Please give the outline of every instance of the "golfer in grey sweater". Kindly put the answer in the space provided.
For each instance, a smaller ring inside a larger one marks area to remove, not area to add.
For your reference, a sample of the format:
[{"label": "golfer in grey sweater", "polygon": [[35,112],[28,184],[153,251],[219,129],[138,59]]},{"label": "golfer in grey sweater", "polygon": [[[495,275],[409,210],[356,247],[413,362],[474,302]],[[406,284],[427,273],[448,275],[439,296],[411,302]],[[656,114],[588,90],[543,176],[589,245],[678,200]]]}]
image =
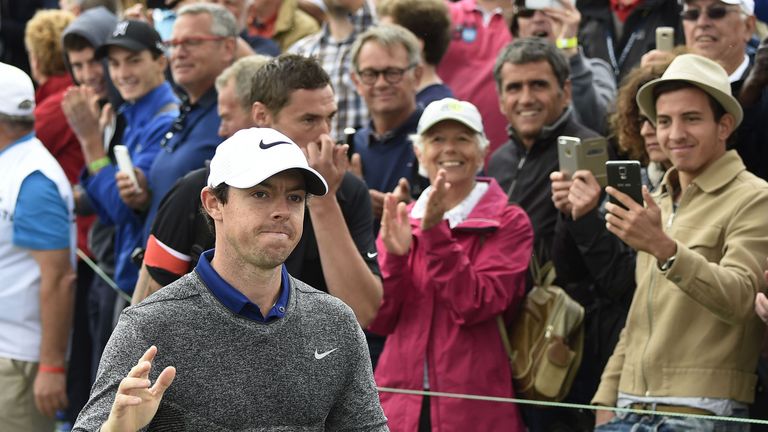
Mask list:
[{"label": "golfer in grey sweater", "polygon": [[220,145],[211,164],[208,185],[201,193],[203,208],[212,220],[216,231],[215,249],[204,253],[194,271],[124,312],[104,352],[90,399],[77,420],[74,431],[126,431],[149,430],[186,431],[343,431],[387,431],[386,420],[380,407],[364,337],[352,311],[338,299],[314,289],[287,274],[282,263],[300,239],[307,195],[324,195],[328,189],[322,177],[309,167],[301,150],[289,139],[273,129],[254,128],[240,131]]}]

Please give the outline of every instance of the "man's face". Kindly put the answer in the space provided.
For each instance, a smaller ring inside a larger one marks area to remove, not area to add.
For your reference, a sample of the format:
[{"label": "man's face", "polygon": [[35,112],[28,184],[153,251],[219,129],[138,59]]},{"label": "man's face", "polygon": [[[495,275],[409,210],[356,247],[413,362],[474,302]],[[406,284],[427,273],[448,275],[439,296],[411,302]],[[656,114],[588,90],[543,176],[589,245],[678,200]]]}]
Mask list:
[{"label": "man's face", "polygon": [[312,90],[301,89],[293,91],[289,98],[288,104],[275,115],[268,115],[264,121],[256,121],[262,127],[271,127],[286,135],[302,148],[306,148],[309,143],[318,141],[321,135],[330,133],[330,124],[337,111],[337,107],[330,84],[324,88]]},{"label": "man's face", "polygon": [[[357,70],[351,75],[357,91],[365,101],[368,108],[372,115],[386,115],[409,114],[415,110],[415,97],[421,74],[421,67],[409,64],[406,48],[401,45],[389,49],[374,41],[368,41],[362,47],[359,53]],[[378,73],[373,82],[363,82],[365,75],[372,73]],[[387,70],[391,73],[381,73]]]},{"label": "man's face", "polygon": [[[693,53],[704,56],[721,64],[730,75],[743,61],[746,45],[754,30],[754,17],[745,17],[741,12],[741,8],[737,5],[728,5],[716,0],[691,0],[685,2],[684,11],[695,10],[699,12],[698,20],[682,20],[687,48]],[[725,14],[720,18],[709,18],[707,11],[724,8]]]},{"label": "man's face", "polygon": [[214,35],[211,31],[212,17],[206,13],[199,14],[187,14],[179,16],[175,21],[172,32],[172,38],[176,46],[171,49],[171,69],[174,80],[178,84],[194,97],[200,97],[212,86],[216,77],[232,62],[234,50],[234,38],[226,38]]},{"label": "man's face", "polygon": [[501,70],[500,108],[510,124],[524,142],[533,142],[544,126],[553,124],[560,116],[570,101],[570,82],[566,82],[564,88],[560,88],[556,77],[550,65],[546,60],[523,64],[517,64],[505,63]]},{"label": "man's face", "polygon": [[297,170],[289,170],[277,174],[250,189],[229,188],[226,204],[218,204],[213,212],[209,211],[216,224],[216,239],[217,254],[222,253],[255,267],[265,269],[272,269],[283,263],[295,247],[302,235],[306,196],[305,177]]},{"label": "man's face", "polygon": [[534,10],[533,15],[529,17],[525,17],[521,15],[517,15],[518,29],[518,37],[522,38],[531,37],[541,37],[546,39],[554,44],[558,35],[559,35],[562,27],[559,23],[548,16],[541,10]]},{"label": "man's face", "polygon": [[235,93],[235,79],[230,79],[224,87],[218,93],[218,112],[221,119],[218,132],[219,136],[226,139],[239,130],[252,127],[253,123],[250,112],[243,109]]},{"label": "man's face", "polygon": [[105,79],[103,64],[95,58],[93,48],[88,47],[78,51],[69,50],[67,53],[75,80],[80,84],[91,88],[98,96],[103,98],[107,96],[107,89]]},{"label": "man's face", "polygon": [[733,129],[733,117],[729,114],[725,114],[719,122],[715,120],[707,94],[698,88],[685,88],[678,90],[672,91],[661,94],[656,101],[657,117],[657,126],[656,131],[660,146],[669,159],[681,174],[693,179],[725,153],[725,142]]},{"label": "man's face", "polygon": [[163,54],[154,59],[149,50],[144,50],[136,52],[117,46],[111,46],[108,53],[108,61],[110,77],[125,101],[134,102],[162,84],[164,80],[164,72],[167,62]]}]

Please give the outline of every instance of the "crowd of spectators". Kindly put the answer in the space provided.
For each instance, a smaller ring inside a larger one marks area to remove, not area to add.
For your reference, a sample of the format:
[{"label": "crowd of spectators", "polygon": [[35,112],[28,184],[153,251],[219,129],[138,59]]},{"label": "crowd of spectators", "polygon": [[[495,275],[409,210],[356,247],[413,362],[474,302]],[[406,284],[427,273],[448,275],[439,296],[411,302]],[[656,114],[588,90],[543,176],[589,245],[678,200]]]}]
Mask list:
[{"label": "crowd of spectators", "polygon": [[[599,406],[740,418],[768,418],[768,127],[768,5],[756,0],[211,0],[42,0],[0,3],[0,275],[6,283],[0,290],[0,388],[0,430],[52,431],[56,421],[95,431],[122,402],[121,379],[135,379],[138,357],[161,363],[140,374],[154,381],[178,359],[143,345],[121,346],[136,332],[125,307],[163,303],[155,292],[189,283],[184,274],[199,273],[204,287],[215,247],[228,233],[216,233],[205,201],[207,190],[226,207],[212,182],[210,163],[223,141],[237,143],[273,128],[284,141],[250,143],[264,150],[286,142],[300,147],[310,168],[325,180],[328,192],[307,200],[300,236],[284,261],[287,274],[347,304],[365,335],[375,383],[383,387],[515,398],[509,363],[497,331],[497,316],[512,323],[533,283],[528,264],[553,263],[557,284],[585,308],[583,361],[565,401],[598,407],[583,410],[379,392],[390,430],[624,431],[638,426],[749,431],[749,425],[707,419],[611,412]],[[605,141],[609,159],[639,161],[642,167],[642,204],[605,185],[589,170],[567,172],[558,165],[558,137]],[[259,364],[227,364],[220,374],[264,376]],[[193,409],[164,402],[158,393],[158,419]],[[671,28],[674,48],[656,46],[660,27]],[[174,378],[164,374],[163,388],[190,387],[183,373]],[[221,416],[196,407],[195,424],[209,424]],[[286,318],[283,310],[255,320],[265,327]],[[291,365],[300,347],[272,353]],[[253,410],[254,422],[274,418],[276,410]],[[358,369],[354,385],[366,388],[370,372]],[[301,425],[298,416],[274,425]],[[305,331],[328,332],[319,323]]]}]

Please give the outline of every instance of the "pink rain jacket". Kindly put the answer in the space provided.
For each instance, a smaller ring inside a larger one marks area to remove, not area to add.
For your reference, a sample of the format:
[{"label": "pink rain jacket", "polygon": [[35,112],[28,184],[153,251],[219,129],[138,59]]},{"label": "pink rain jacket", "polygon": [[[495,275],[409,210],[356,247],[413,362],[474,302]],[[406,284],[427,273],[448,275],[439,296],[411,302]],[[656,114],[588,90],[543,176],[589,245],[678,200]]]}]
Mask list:
[{"label": "pink rain jacket", "polygon": [[[507,311],[515,311],[524,295],[524,281],[531,253],[533,234],[529,219],[521,207],[507,204],[507,196],[493,179],[478,179],[489,183],[489,188],[465,221],[451,229],[446,220],[426,232],[420,229],[420,220],[412,219],[413,240],[409,253],[404,256],[389,255],[380,237],[377,244],[384,286],[382,305],[375,320],[369,327],[372,332],[388,336],[375,372],[378,386],[420,390],[424,388],[425,361],[427,366],[429,389],[433,391],[514,398],[509,363],[500,338],[495,317]],[[432,431],[524,431],[517,405],[506,403],[437,397],[430,399]],[[422,397],[381,392],[380,397],[391,431],[417,431]]]}]

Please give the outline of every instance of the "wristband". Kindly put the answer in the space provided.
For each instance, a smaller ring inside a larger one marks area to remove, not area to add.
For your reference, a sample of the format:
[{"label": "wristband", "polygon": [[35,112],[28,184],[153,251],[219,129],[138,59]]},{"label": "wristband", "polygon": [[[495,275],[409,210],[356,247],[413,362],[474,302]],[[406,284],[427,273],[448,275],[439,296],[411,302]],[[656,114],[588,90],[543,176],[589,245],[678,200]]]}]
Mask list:
[{"label": "wristband", "polygon": [[559,38],[556,40],[556,44],[557,48],[564,49],[566,49],[577,48],[578,44],[578,38],[575,36],[568,38]]},{"label": "wristband", "polygon": [[93,161],[88,164],[88,169],[91,174],[95,174],[103,168],[111,164],[111,160],[105,156]]},{"label": "wristband", "polygon": [[55,366],[40,364],[38,367],[38,372],[43,373],[61,374],[65,374],[67,370],[63,367]]}]

